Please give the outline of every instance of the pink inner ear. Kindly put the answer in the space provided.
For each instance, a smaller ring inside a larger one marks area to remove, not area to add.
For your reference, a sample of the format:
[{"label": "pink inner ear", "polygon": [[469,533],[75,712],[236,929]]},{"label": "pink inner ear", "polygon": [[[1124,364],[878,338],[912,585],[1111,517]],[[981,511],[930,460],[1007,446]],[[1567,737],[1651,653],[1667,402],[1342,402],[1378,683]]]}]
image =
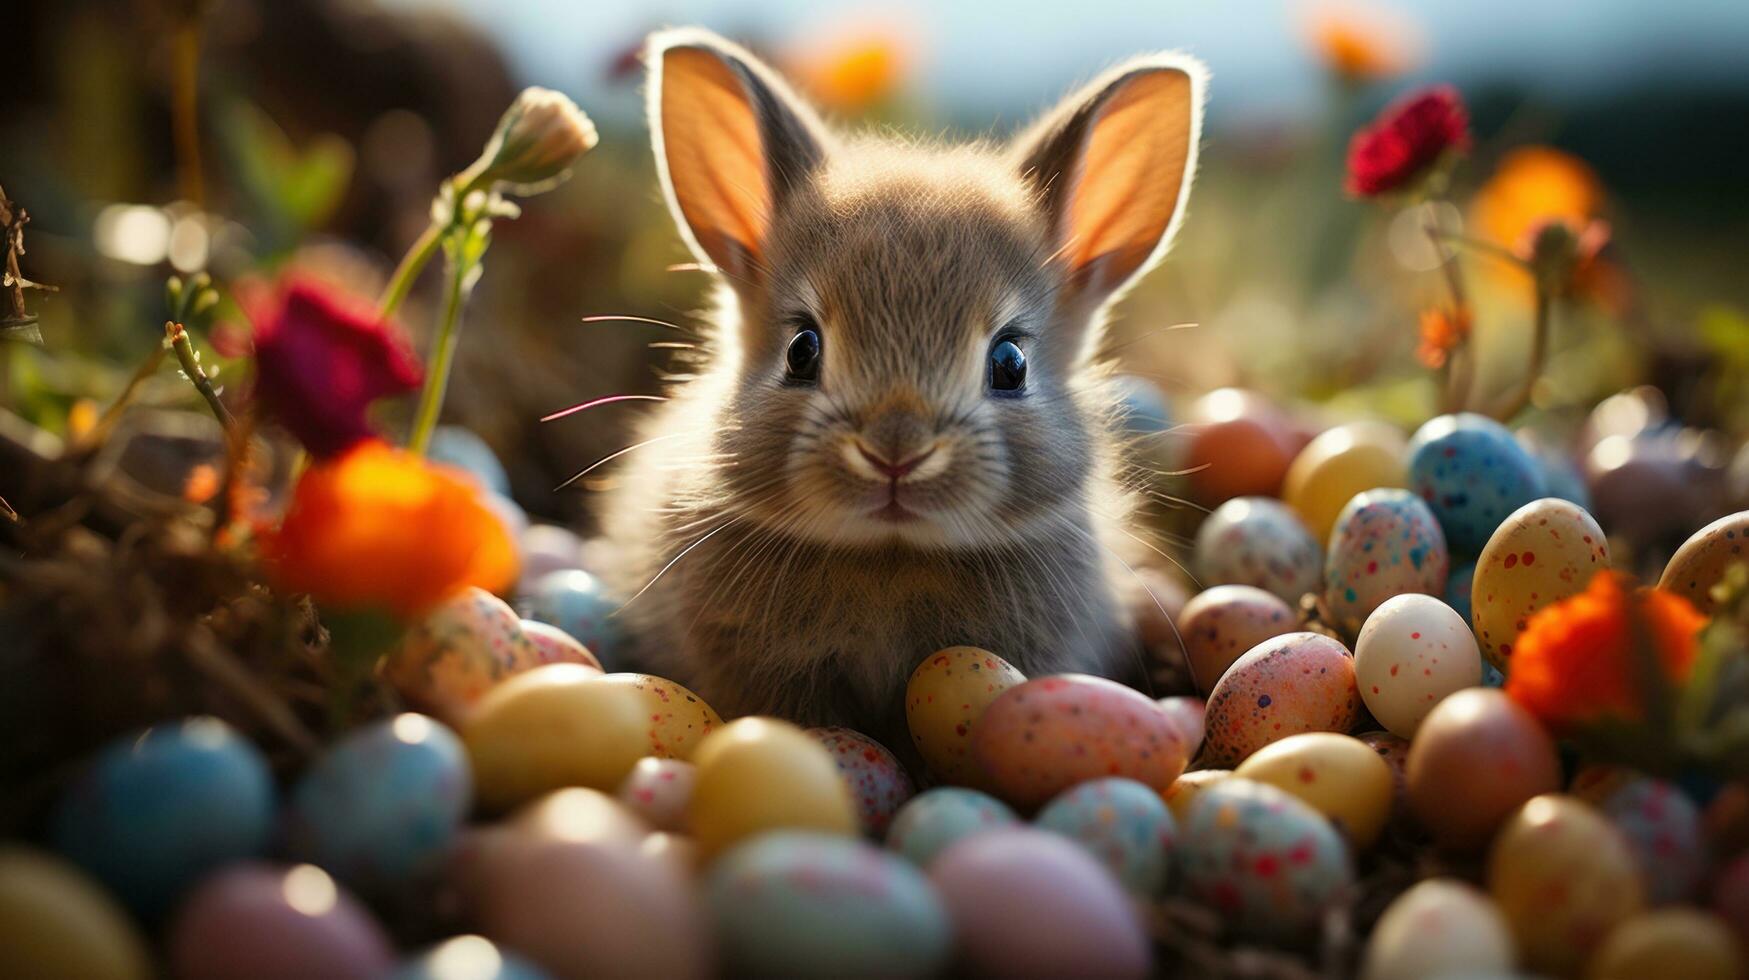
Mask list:
[{"label": "pink inner ear", "polygon": [[719,56],[699,48],[675,47],[664,53],[660,112],[666,162],[676,201],[695,240],[716,265],[738,273],[748,257],[757,255],[765,238],[771,203],[757,118],[740,78]]},{"label": "pink inner ear", "polygon": [[1186,173],[1190,148],[1194,94],[1189,76],[1173,68],[1139,73],[1107,98],[1086,136],[1074,176],[1073,188],[1064,217],[1067,257],[1075,278],[1090,289],[1102,292],[1115,289],[1145,265],[1167,231],[1176,212]]}]

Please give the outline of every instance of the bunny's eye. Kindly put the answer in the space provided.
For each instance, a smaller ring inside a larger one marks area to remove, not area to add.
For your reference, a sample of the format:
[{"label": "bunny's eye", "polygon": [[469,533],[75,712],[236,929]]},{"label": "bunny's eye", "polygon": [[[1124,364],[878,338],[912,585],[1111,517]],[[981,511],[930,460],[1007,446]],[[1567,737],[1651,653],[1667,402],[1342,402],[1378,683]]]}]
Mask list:
[{"label": "bunny's eye", "polygon": [[992,392],[1018,396],[1024,388],[1026,377],[1026,358],[1019,346],[1011,339],[1000,339],[991,347],[989,383]]},{"label": "bunny's eye", "polygon": [[785,383],[792,385],[812,385],[818,383],[822,346],[822,341],[818,325],[812,316],[804,313],[796,316],[793,321],[796,330],[787,346]]}]

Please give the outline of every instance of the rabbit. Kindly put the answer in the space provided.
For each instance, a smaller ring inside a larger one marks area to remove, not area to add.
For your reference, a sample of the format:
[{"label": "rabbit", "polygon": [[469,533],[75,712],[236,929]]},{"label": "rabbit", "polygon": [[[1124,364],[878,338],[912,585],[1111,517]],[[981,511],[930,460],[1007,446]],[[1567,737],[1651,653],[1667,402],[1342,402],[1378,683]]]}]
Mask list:
[{"label": "rabbit", "polygon": [[1012,142],[949,146],[830,130],[776,73],[740,47],[700,29],[656,32],[648,42],[648,110],[661,190],[683,239],[717,281],[697,373],[678,382],[629,452],[602,513],[609,585],[622,598],[646,668],[686,684],[726,717],[766,713],[809,726],[842,725],[903,745],[906,680],[928,654],[956,644],[994,651],[1029,677],[1069,671],[1114,675],[1139,657],[1131,610],[1145,538],[1130,525],[1135,504],[1114,419],[1122,402],[1095,354],[1110,303],[1162,257],[1181,223],[1195,168],[1207,72],[1184,54],[1152,54],[1123,63],[1068,98]]}]

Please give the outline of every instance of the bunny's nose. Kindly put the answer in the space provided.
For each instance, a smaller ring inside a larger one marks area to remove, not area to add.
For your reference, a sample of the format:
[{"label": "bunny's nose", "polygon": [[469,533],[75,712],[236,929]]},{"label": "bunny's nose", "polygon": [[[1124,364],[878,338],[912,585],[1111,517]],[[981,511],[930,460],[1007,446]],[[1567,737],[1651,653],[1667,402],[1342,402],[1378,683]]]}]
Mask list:
[{"label": "bunny's nose", "polygon": [[933,446],[907,459],[895,463],[873,452],[865,445],[858,441],[856,448],[861,457],[878,471],[894,481],[900,480],[913,471],[931,456],[937,449]]}]

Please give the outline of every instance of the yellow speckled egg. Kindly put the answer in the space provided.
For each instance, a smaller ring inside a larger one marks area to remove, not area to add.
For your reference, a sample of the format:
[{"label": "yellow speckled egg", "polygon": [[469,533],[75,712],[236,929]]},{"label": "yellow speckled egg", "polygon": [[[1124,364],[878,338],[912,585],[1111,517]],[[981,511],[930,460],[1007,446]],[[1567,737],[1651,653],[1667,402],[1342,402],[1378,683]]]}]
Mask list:
[{"label": "yellow speckled egg", "polygon": [[913,672],[906,687],[906,718],[913,742],[931,770],[941,782],[963,785],[979,785],[979,774],[971,755],[972,732],[987,706],[1007,690],[1027,680],[1023,674],[996,655],[976,647],[958,646],[941,650],[925,659]]},{"label": "yellow speckled egg", "polygon": [[1366,619],[1355,644],[1355,671],[1360,694],[1374,717],[1390,731],[1405,738],[1411,738],[1425,716],[1439,701],[1453,692],[1481,684],[1482,663],[1471,628],[1456,611],[1434,596],[1411,593],[1388,598]]},{"label": "yellow speckled egg", "polygon": [[640,754],[664,758],[690,759],[699,742],[709,733],[722,725],[722,720],[710,706],[690,690],[670,680],[646,674],[614,673],[601,677],[602,683],[629,689],[640,702],[644,716],[647,739],[646,751]]},{"label": "yellow speckled egg", "polygon": [[382,674],[410,705],[456,727],[486,692],[509,676],[546,662],[540,650],[525,636],[518,616],[510,606],[488,591],[473,586],[429,611],[410,627],[398,647],[383,661]]},{"label": "yellow speckled egg", "polygon": [[1391,903],[1380,918],[1368,942],[1361,976],[1363,980],[1417,980],[1438,976],[1503,977],[1513,975],[1514,951],[1507,925],[1488,895],[1457,879],[1427,879],[1409,888]]},{"label": "yellow speckled egg", "polygon": [[502,810],[551,790],[582,785],[607,792],[615,791],[638,760],[649,753],[651,720],[645,695],[629,682],[606,683],[604,675],[584,665],[564,663],[542,666],[518,675],[490,691],[470,715],[461,731],[475,772],[477,800],[487,810]]},{"label": "yellow speckled egg", "polygon": [[1729,929],[1718,916],[1694,909],[1674,908],[1650,912],[1629,920],[1612,931],[1592,959],[1586,971],[1587,980],[1642,980],[1653,977],[1679,977],[1685,980],[1736,980],[1743,976],[1744,961]]},{"label": "yellow speckled egg", "polygon": [[1323,731],[1290,736],[1261,748],[1239,764],[1233,775],[1273,785],[1304,801],[1324,815],[1360,849],[1368,848],[1376,841],[1390,816],[1394,790],[1392,769],[1372,748],[1350,736]]},{"label": "yellow speckled egg", "polygon": [[0,847],[0,976],[44,980],[144,980],[153,974],[144,939],[119,904],[74,866],[55,856],[18,846]]},{"label": "yellow speckled egg", "polygon": [[1494,530],[1476,563],[1471,596],[1472,618],[1483,655],[1496,668],[1506,672],[1512,647],[1528,619],[1542,608],[1583,591],[1593,574],[1610,566],[1606,538],[1594,519],[1576,503],[1550,497],[1531,501],[1512,513]]},{"label": "yellow speckled egg", "polygon": [[1319,434],[1294,458],[1285,478],[1282,495],[1285,502],[1299,514],[1317,541],[1327,541],[1342,507],[1357,494],[1378,487],[1404,487],[1406,480],[1406,439],[1396,427],[1381,422],[1365,421],[1338,426]]},{"label": "yellow speckled egg", "polygon": [[857,814],[851,795],[827,749],[802,729],[774,718],[748,717],[721,727],[702,742],[694,756],[697,774],[687,814],[702,856],[707,861],[734,844],[761,832],[783,828],[810,829],[847,835],[858,834]]},{"label": "yellow speckled egg", "polygon": [[1732,564],[1749,561],[1749,511],[1742,511],[1719,519],[1703,528],[1688,539],[1671,558],[1659,581],[1659,587],[1688,599],[1703,614],[1711,615],[1714,604],[1709,592]]},{"label": "yellow speckled egg", "polygon": [[1639,874],[1626,842],[1605,817],[1579,800],[1562,794],[1546,794],[1530,799],[1505,823],[1492,845],[1487,868],[1488,887],[1515,936],[1523,966],[1558,976],[1576,976],[1597,947],[1614,928],[1640,912],[1644,902]]},{"label": "yellow speckled egg", "polygon": [[1178,826],[1183,826],[1188,817],[1192,803],[1202,791],[1233,775],[1233,771],[1226,769],[1205,769],[1183,773],[1162,794]]}]

